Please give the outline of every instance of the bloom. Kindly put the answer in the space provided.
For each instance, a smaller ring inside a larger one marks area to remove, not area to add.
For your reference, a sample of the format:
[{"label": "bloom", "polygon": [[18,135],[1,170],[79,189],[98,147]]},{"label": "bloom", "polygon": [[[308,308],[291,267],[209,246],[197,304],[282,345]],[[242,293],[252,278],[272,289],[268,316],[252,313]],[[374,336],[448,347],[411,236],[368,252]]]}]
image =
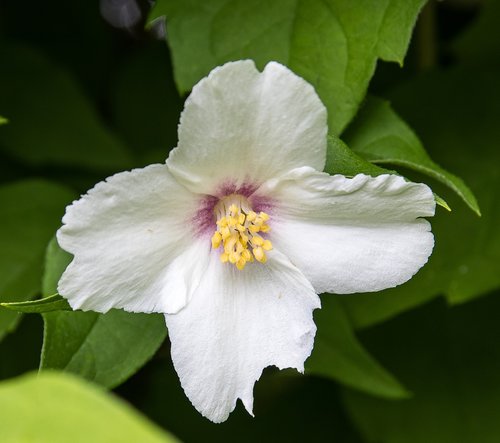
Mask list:
[{"label": "bloom", "polygon": [[271,62],[260,73],[251,61],[238,61],[215,69],[195,86],[184,107],[179,126],[179,142],[165,163],[117,174],[100,183],[68,208],[57,236],[60,246],[75,256],[59,282],[59,291],[74,308],[102,312],[118,307],[133,312],[164,312],[171,342],[172,360],[188,398],[203,415],[216,422],[225,421],[239,397],[248,411],[252,414],[254,384],[266,366],[291,367],[303,372],[304,362],[311,353],[316,330],[311,312],[320,307],[319,292],[347,293],[376,291],[406,282],[427,261],[434,243],[429,223],[421,217],[434,215],[434,195],[426,185],[407,182],[395,175],[345,177],[323,173],[326,154],[326,110],[312,87],[281,64]]}]

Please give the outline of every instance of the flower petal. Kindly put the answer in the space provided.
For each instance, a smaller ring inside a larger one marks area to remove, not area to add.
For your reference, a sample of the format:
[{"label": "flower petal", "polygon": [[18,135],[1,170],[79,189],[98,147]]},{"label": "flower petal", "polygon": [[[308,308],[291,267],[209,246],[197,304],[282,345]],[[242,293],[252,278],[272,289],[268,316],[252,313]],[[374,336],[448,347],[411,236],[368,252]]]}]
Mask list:
[{"label": "flower petal", "polygon": [[322,171],[326,156],[327,112],[312,86],[279,63],[273,62],[267,64],[263,72],[259,72],[251,60],[228,63],[214,70],[196,85],[186,102],[179,126],[179,145],[170,154],[167,163],[173,175],[191,191],[216,194],[221,185],[238,186],[259,183],[297,167],[310,166]]},{"label": "flower petal", "polygon": [[209,266],[198,289],[189,304],[176,315],[165,315],[172,346],[171,350],[173,362],[187,396],[200,413],[214,422],[223,422],[235,407],[236,401],[240,398],[248,412],[252,415],[253,401],[253,386],[265,367],[272,365],[282,368],[292,367],[303,372],[305,359],[311,354],[316,329],[312,317],[312,311],[320,306],[319,299],[310,284],[300,272],[278,251],[271,251],[266,264],[249,263],[242,272],[232,266],[221,264],[217,252],[212,253]]},{"label": "flower petal", "polygon": [[123,308],[128,311],[139,312],[176,312],[185,305],[196,287],[208,263],[210,243],[206,238],[194,238],[190,220],[196,207],[198,197],[179,185],[169,172],[166,165],[152,165],[145,168],[117,174],[98,184],[84,196],[67,208],[63,223],[57,234],[58,241],[61,247],[75,256],[57,285],[59,293],[66,298],[74,309],[92,310],[104,313],[112,308]]},{"label": "flower petal", "polygon": [[393,175],[382,175],[374,178],[361,174],[349,179],[340,175],[332,176],[305,168],[300,168],[277,180],[269,181],[258,191],[272,196],[278,204],[273,219],[271,240],[311,282],[317,292],[349,293],[377,291],[398,285],[408,280],[426,263],[434,245],[434,239],[427,221],[418,217],[434,216],[435,204],[432,192],[426,185],[407,182],[401,177]]}]

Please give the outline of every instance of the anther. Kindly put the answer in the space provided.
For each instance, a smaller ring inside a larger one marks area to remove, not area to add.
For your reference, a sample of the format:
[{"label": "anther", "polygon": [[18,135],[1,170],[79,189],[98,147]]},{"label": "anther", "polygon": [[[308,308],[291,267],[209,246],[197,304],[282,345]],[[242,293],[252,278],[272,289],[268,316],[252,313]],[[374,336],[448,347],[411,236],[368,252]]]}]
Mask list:
[{"label": "anther", "polygon": [[222,240],[222,236],[220,232],[218,231],[216,231],[213,235],[211,240],[213,249],[217,249],[220,245]]},{"label": "anther", "polygon": [[253,254],[256,260],[262,263],[265,263],[267,259],[263,249],[262,247],[258,247],[253,249]]},{"label": "anther", "polygon": [[272,245],[271,241],[256,234],[261,232],[266,234],[271,228],[265,223],[270,219],[269,215],[263,212],[257,213],[249,209],[248,201],[243,197],[239,195],[231,195],[222,199],[214,209],[214,213],[216,217],[216,230],[213,235],[211,240],[213,249],[218,249],[222,246],[220,258],[222,263],[231,263],[239,270],[243,270],[247,263],[257,261],[261,263],[266,263],[267,257],[265,251],[272,250]]}]

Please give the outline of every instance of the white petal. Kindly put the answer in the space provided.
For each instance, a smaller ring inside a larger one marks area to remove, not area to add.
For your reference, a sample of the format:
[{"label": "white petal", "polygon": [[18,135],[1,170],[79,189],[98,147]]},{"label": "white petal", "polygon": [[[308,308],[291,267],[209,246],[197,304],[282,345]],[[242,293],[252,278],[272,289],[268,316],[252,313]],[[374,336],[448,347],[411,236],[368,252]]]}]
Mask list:
[{"label": "white petal", "polygon": [[248,412],[252,415],[253,401],[253,386],[265,367],[274,365],[281,369],[291,367],[303,372],[305,359],[310,355],[316,329],[312,317],[312,310],[319,307],[319,299],[308,281],[283,255],[276,251],[270,251],[267,264],[249,263],[242,272],[233,266],[220,263],[217,251],[212,254],[209,266],[198,289],[189,304],[176,315],[165,315],[172,346],[171,350],[173,362],[187,396],[200,413],[214,422],[224,421],[235,407],[236,401],[240,398]]},{"label": "white petal", "polygon": [[408,280],[426,263],[434,245],[434,239],[428,222],[420,217],[433,216],[435,208],[434,196],[426,185],[407,182],[400,176],[384,175],[374,178],[360,174],[351,179],[339,175],[333,176],[306,168],[299,168],[281,179],[268,182],[259,191],[272,196],[278,203],[273,217],[271,240],[312,283],[317,292],[349,293],[377,291],[398,285]]},{"label": "white petal", "polygon": [[74,309],[92,310],[104,313],[113,307],[135,312],[176,312],[186,304],[197,284],[208,263],[210,243],[206,238],[196,238],[193,219],[198,197],[179,185],[171,175],[166,165],[152,165],[145,168],[117,174],[98,184],[84,196],[67,208],[62,225],[56,236],[62,248],[74,255],[73,261],[66,270],[59,282],[58,292],[66,298]]},{"label": "white petal", "polygon": [[296,167],[309,166],[319,170],[323,170],[326,154],[327,112],[312,86],[283,66],[275,62],[269,63],[261,74],[256,68],[252,60],[228,63],[214,70],[196,85],[186,102],[179,126],[179,145],[171,153],[167,163],[174,176],[192,191],[208,193],[215,195],[221,186],[235,186],[259,184]]}]

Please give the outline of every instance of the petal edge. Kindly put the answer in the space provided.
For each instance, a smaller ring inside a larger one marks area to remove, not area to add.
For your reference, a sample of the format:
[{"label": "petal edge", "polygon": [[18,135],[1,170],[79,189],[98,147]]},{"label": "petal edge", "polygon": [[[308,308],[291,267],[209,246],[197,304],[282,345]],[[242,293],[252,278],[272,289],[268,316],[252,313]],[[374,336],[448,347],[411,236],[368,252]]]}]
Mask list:
[{"label": "petal edge", "polygon": [[320,307],[319,298],[303,275],[278,251],[273,251],[266,265],[255,263],[249,264],[243,271],[221,264],[216,253],[212,254],[209,267],[199,289],[185,309],[174,315],[165,315],[172,347],[172,358],[186,395],[201,414],[215,422],[225,421],[240,398],[248,412],[253,415],[253,387],[265,367],[273,365],[281,369],[291,367],[304,371],[304,362],[311,353],[316,329],[311,312]]},{"label": "petal edge", "polygon": [[231,180],[237,187],[249,181],[260,184],[293,168],[307,166],[322,170],[325,164],[327,123],[326,109],[315,92],[313,87],[280,63],[269,62],[262,73],[257,70],[252,60],[228,63],[215,69],[197,84],[186,101],[179,125],[179,143],[169,156],[167,163],[173,175],[190,190],[216,195],[218,187]]}]

